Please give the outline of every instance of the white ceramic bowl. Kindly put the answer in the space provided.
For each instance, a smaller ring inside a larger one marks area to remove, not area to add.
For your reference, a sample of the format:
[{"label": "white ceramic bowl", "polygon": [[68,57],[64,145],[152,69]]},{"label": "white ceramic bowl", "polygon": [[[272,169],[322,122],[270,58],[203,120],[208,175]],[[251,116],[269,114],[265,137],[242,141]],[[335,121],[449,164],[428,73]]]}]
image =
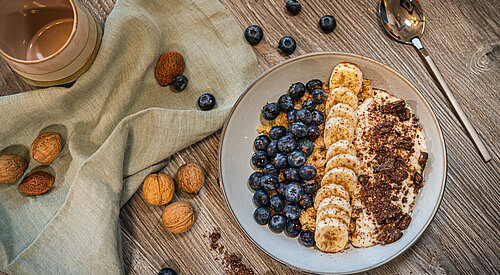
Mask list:
[{"label": "white ceramic bowl", "polygon": [[[383,64],[371,59],[351,54],[322,52],[310,54],[288,60],[275,66],[264,73],[248,87],[235,104],[223,128],[219,150],[219,174],[221,186],[228,206],[237,222],[245,233],[265,252],[278,261],[295,268],[313,273],[351,273],[369,270],[390,261],[410,247],[421,235],[430,223],[438,208],[445,188],[446,167],[446,150],[442,132],[435,114],[420,92],[400,74]],[[420,119],[428,141],[429,158],[424,174],[424,185],[417,200],[412,215],[412,221],[409,228],[405,230],[402,238],[391,244],[359,249],[351,248],[342,253],[330,254],[324,253],[315,248],[302,246],[297,239],[288,237],[284,233],[278,234],[274,233],[266,226],[259,225],[254,221],[253,214],[255,207],[252,201],[253,191],[248,187],[247,180],[253,170],[250,164],[250,159],[253,152],[253,141],[258,134],[256,130],[260,123],[261,108],[268,102],[276,102],[280,95],[284,94],[292,83],[299,81],[305,83],[310,79],[317,78],[327,82],[334,66],[345,61],[357,64],[366,78],[370,79],[373,87],[385,90],[405,100],[409,104]]]}]

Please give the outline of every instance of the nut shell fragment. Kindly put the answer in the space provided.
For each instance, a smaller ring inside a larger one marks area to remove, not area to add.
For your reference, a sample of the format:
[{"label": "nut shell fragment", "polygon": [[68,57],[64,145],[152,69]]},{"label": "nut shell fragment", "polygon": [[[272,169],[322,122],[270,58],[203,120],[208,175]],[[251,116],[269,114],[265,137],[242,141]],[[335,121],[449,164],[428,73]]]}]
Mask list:
[{"label": "nut shell fragment", "polygon": [[143,184],[143,196],[146,202],[153,205],[163,205],[169,203],[172,199],[175,192],[175,186],[172,178],[168,175],[163,173],[157,174],[151,174],[146,177]]},{"label": "nut shell fragment", "polygon": [[62,149],[62,139],[60,133],[50,132],[43,133],[34,140],[31,146],[31,153],[34,159],[39,162],[43,164],[49,164],[53,162],[59,155]]},{"label": "nut shell fragment", "polygon": [[15,182],[19,180],[24,173],[27,167],[27,164],[25,159],[17,155],[10,154],[0,155],[0,184],[10,184]]},{"label": "nut shell fragment", "polygon": [[188,231],[195,223],[197,219],[197,216],[192,207],[188,202],[182,201],[178,201],[173,203],[166,206],[162,214],[162,222],[166,229],[173,233],[179,234]]},{"label": "nut shell fragment", "polygon": [[22,192],[29,195],[38,195],[43,194],[49,191],[54,182],[54,176],[49,173],[44,171],[38,170],[39,171],[34,171],[27,175],[20,184],[19,187]]}]

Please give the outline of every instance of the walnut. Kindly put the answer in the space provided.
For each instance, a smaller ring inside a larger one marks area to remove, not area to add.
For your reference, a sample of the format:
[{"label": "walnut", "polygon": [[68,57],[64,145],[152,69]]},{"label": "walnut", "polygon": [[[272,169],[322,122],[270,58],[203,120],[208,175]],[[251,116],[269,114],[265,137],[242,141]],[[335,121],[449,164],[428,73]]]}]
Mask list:
[{"label": "walnut", "polygon": [[175,186],[172,178],[168,175],[163,173],[157,174],[151,174],[146,177],[143,184],[143,194],[144,200],[150,204],[155,205],[163,205],[169,203],[172,199],[175,192]]},{"label": "walnut", "polygon": [[54,177],[49,173],[41,170],[36,171],[32,172],[26,176],[20,184],[19,187],[22,192],[31,195],[38,195],[43,194],[49,191],[54,181]]},{"label": "walnut", "polygon": [[43,164],[49,164],[55,160],[59,155],[62,149],[62,139],[60,133],[50,132],[45,132],[36,138],[33,142],[31,146],[31,153],[34,159],[39,162]]},{"label": "walnut", "polygon": [[199,164],[192,162],[183,165],[178,169],[176,177],[177,182],[181,188],[185,191],[189,193],[198,193],[204,185],[205,181],[205,174],[203,168]]},{"label": "walnut", "polygon": [[166,229],[173,233],[182,233],[188,231],[195,223],[198,217],[189,203],[184,201],[177,201],[165,207],[165,208],[162,214],[162,221]]},{"label": "walnut", "polygon": [[15,182],[19,180],[24,173],[27,167],[27,163],[25,159],[17,155],[10,154],[0,155],[0,184],[10,184]]}]

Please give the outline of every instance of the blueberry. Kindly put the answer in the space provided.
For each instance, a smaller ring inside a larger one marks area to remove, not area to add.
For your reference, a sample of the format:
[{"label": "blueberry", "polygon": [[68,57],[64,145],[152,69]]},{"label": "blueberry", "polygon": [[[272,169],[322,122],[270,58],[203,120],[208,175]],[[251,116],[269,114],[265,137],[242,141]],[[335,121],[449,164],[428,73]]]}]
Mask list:
[{"label": "blueberry", "polygon": [[290,125],[289,130],[290,134],[295,138],[303,138],[307,136],[308,130],[307,126],[304,123],[300,122],[295,122]]},{"label": "blueberry", "polygon": [[263,175],[263,173],[261,172],[254,172],[249,176],[248,183],[251,189],[255,190],[256,191],[260,189],[261,189],[260,180]]},{"label": "blueberry", "polygon": [[285,153],[289,153],[293,151],[296,147],[297,145],[295,140],[292,136],[288,136],[288,135],[283,137],[278,140],[278,148],[281,152]]},{"label": "blueberry", "polygon": [[271,141],[269,137],[265,135],[259,135],[254,141],[254,146],[255,150],[260,151],[265,151]]},{"label": "blueberry", "polygon": [[279,44],[278,47],[281,51],[282,53],[286,55],[290,55],[293,54],[296,48],[296,42],[293,38],[289,36],[285,36],[279,40]]},{"label": "blueberry", "polygon": [[297,110],[295,109],[293,109],[287,113],[287,119],[289,123],[292,123],[297,122],[296,116]]},{"label": "blueberry", "polygon": [[296,0],[289,0],[288,2],[287,0],[286,7],[287,11],[292,15],[298,15],[300,12],[302,8],[300,2],[299,2]]},{"label": "blueberry", "polygon": [[172,270],[174,269],[168,268],[164,268],[159,271],[158,275],[177,275],[176,271]]},{"label": "blueberry", "polygon": [[268,206],[270,201],[270,197],[268,193],[262,190],[259,190],[255,192],[253,196],[253,201],[257,207]]},{"label": "blueberry", "polygon": [[178,91],[182,91],[187,87],[188,83],[188,79],[186,76],[182,75],[179,75],[175,77],[174,80],[172,84],[174,89]]},{"label": "blueberry", "polygon": [[[302,179],[307,180],[311,180],[315,178],[317,174],[317,170],[314,166],[310,165],[303,165],[299,170],[299,174]],[[265,175],[265,172],[264,173]]]},{"label": "blueberry", "polygon": [[268,175],[264,175],[261,177],[260,184],[263,189],[267,191],[275,190],[277,187],[279,181],[277,177],[273,175],[267,174]]},{"label": "blueberry", "polygon": [[278,100],[278,104],[282,111],[283,110],[284,112],[288,112],[294,108],[294,105],[293,100],[289,94],[285,94],[281,96],[280,97]]},{"label": "blueberry", "polygon": [[312,112],[312,124],[318,126],[324,123],[325,119],[323,112],[316,110]]},{"label": "blueberry", "polygon": [[305,194],[309,194],[311,195],[315,193],[319,188],[318,183],[313,179],[311,180],[307,180],[303,182],[301,186],[303,187],[304,191]]},{"label": "blueberry", "polygon": [[318,79],[312,79],[306,83],[306,88],[307,92],[311,93],[316,89],[322,89],[323,85],[322,81]]},{"label": "blueberry", "polygon": [[254,166],[259,167],[257,168],[262,168],[270,162],[269,158],[266,152],[264,151],[258,151],[253,154],[251,159]]},{"label": "blueberry", "polygon": [[291,167],[298,168],[302,166],[306,161],[307,156],[306,153],[300,150],[293,150],[288,156],[288,163]]},{"label": "blueberry", "polygon": [[273,126],[269,132],[269,137],[274,140],[278,140],[286,134],[286,130],[288,130],[283,126]]},{"label": "blueberry", "polygon": [[273,158],[277,155],[278,151],[278,149],[277,145],[278,141],[276,140],[274,140],[269,143],[269,144],[266,151],[269,157]]},{"label": "blueberry", "polygon": [[285,204],[285,202],[283,196],[279,195],[273,195],[270,199],[270,207],[273,211],[278,212],[279,212],[283,211]]},{"label": "blueberry", "polygon": [[297,149],[301,150],[306,153],[307,156],[310,156],[313,152],[314,148],[314,144],[313,143],[310,139],[306,138],[302,139],[297,143]]},{"label": "blueberry", "polygon": [[280,108],[278,104],[273,102],[274,103],[268,103],[263,107],[262,112],[263,117],[267,120],[272,120],[276,118],[280,113]]},{"label": "blueberry", "polygon": [[260,26],[254,25],[248,26],[244,33],[245,38],[251,45],[255,45],[259,44],[263,37],[263,32]]},{"label": "blueberry", "polygon": [[293,100],[301,98],[305,93],[305,87],[303,83],[299,82],[295,83],[293,83],[289,88],[288,93]]},{"label": "blueberry", "polygon": [[313,246],[315,243],[314,237],[314,233],[308,230],[303,230],[300,234],[300,241],[306,246]]},{"label": "blueberry", "polygon": [[198,104],[199,108],[206,111],[209,110],[213,109],[216,103],[216,99],[215,98],[212,94],[207,93],[202,95],[201,95],[198,100]]},{"label": "blueberry", "polygon": [[271,210],[266,207],[258,207],[254,212],[254,218],[258,224],[264,225],[268,223],[270,221],[271,217]]},{"label": "blueberry", "polygon": [[310,124],[312,120],[313,119],[312,114],[309,110],[305,109],[299,109],[296,114],[296,117],[298,121],[303,123],[306,124]]},{"label": "blueberry", "polygon": [[304,109],[306,109],[311,112],[315,110],[316,105],[313,101],[308,99],[303,102],[302,107]]},{"label": "blueberry", "polygon": [[278,188],[277,187],[276,191],[279,195],[284,196],[284,191],[286,187],[287,183],[286,181],[281,181],[280,183],[279,181]]},{"label": "blueberry", "polygon": [[320,130],[318,126],[314,125],[310,125],[308,128],[308,130],[307,137],[311,140],[316,140],[320,135]]},{"label": "blueberry", "polygon": [[298,169],[290,167],[288,168],[287,168],[283,171],[283,175],[284,179],[288,181],[289,182],[295,182],[300,180],[299,173]]},{"label": "blueberry", "polygon": [[330,15],[326,15],[322,17],[321,17],[319,21],[319,26],[324,33],[327,34],[333,32],[336,27],[336,21],[334,17]]},{"label": "blueberry", "polygon": [[285,232],[291,237],[296,237],[300,234],[302,227],[302,226],[299,220],[294,219],[288,221],[286,226],[285,228]]},{"label": "blueberry", "polygon": [[274,166],[275,164],[276,169],[282,170],[286,168],[288,164],[287,156],[286,154],[278,153],[276,156],[274,162],[275,160]]},{"label": "blueberry", "polygon": [[297,183],[291,183],[286,186],[284,194],[285,195],[285,199],[290,202],[299,202],[302,197],[302,196],[304,193],[303,188]]},{"label": "blueberry", "polygon": [[279,233],[283,231],[286,225],[286,219],[284,215],[280,214],[276,214],[272,216],[270,222],[269,220],[269,225],[272,231]]},{"label": "blueberry", "polygon": [[320,104],[324,102],[325,102],[326,98],[325,93],[320,89],[314,89],[312,93],[312,101],[316,104]]},{"label": "blueberry", "polygon": [[283,212],[284,212],[285,217],[289,219],[298,219],[300,216],[301,212],[301,208],[295,205],[291,204],[287,204],[284,208]]},{"label": "blueberry", "polygon": [[313,200],[311,196],[312,195],[304,194],[299,202],[299,204],[302,209],[306,209],[312,206],[313,204]]},{"label": "blueberry", "polygon": [[279,173],[279,170],[275,168],[275,165],[273,164],[267,164],[263,169],[262,171],[264,175],[273,175],[277,177],[278,177]]}]

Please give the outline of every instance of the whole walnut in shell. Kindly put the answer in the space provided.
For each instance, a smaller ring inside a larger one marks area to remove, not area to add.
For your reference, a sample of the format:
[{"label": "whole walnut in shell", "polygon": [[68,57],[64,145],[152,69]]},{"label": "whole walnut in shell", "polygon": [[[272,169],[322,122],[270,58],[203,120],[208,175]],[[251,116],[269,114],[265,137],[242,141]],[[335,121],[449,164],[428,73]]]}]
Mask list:
[{"label": "whole walnut in shell", "polygon": [[62,139],[60,133],[50,132],[45,132],[36,138],[33,142],[31,146],[31,153],[34,159],[39,162],[43,164],[49,164],[55,160],[59,155],[62,149]]},{"label": "whole walnut in shell", "polygon": [[26,176],[20,184],[19,187],[22,192],[29,195],[38,195],[43,194],[49,191],[54,182],[54,176],[48,172],[40,170],[32,172]]},{"label": "whole walnut in shell", "polygon": [[205,174],[203,168],[199,164],[192,162],[183,165],[179,168],[176,175],[176,179],[179,186],[185,191],[189,193],[198,193],[204,185],[205,181]]},{"label": "whole walnut in shell", "polygon": [[10,154],[0,155],[0,184],[10,184],[15,182],[19,180],[24,173],[27,167],[27,164],[25,159],[17,155]]},{"label": "whole walnut in shell", "polygon": [[162,221],[165,228],[171,232],[176,234],[185,232],[189,230],[195,223],[198,217],[189,203],[184,201],[178,201],[173,203],[166,206],[162,214]]},{"label": "whole walnut in shell", "polygon": [[175,192],[175,186],[172,178],[168,175],[163,173],[157,174],[151,174],[146,177],[143,184],[143,194],[144,200],[150,204],[155,205],[163,205],[169,203],[172,199]]}]

